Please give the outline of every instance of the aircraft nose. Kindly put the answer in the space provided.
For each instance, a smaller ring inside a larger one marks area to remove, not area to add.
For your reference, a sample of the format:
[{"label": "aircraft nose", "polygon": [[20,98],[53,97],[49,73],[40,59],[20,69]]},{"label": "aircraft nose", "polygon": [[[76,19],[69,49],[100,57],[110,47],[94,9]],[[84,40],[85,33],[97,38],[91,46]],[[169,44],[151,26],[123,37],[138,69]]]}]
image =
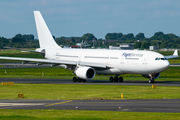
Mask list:
[{"label": "aircraft nose", "polygon": [[170,64],[168,60],[167,60],[163,62],[162,65],[162,70],[166,70],[169,66]]},{"label": "aircraft nose", "polygon": [[158,60],[160,61],[155,61],[152,65],[151,63],[149,68],[152,68],[154,70],[151,72],[158,73],[159,73],[164,71],[168,68],[170,64],[168,60]]}]

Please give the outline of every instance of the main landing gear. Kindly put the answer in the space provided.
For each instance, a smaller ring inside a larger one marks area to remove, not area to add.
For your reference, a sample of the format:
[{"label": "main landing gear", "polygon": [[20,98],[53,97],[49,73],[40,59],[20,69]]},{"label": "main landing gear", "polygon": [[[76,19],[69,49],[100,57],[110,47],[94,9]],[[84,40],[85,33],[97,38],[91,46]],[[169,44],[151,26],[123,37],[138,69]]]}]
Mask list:
[{"label": "main landing gear", "polygon": [[75,82],[86,82],[86,80],[84,79],[73,77],[72,81]]},{"label": "main landing gear", "polygon": [[110,82],[123,82],[123,77],[119,77],[118,79],[118,76],[115,76],[113,79],[112,75],[109,79]]}]

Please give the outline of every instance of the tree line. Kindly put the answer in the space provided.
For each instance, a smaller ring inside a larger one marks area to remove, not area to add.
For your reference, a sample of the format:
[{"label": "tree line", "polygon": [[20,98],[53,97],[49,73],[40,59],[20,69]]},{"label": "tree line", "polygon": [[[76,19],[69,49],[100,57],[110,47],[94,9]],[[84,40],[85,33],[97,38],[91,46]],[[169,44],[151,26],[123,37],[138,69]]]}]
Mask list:
[{"label": "tree line", "polygon": [[[99,47],[103,48],[107,48],[111,45],[116,46],[119,44],[117,43],[135,43],[134,47],[136,48],[143,49],[148,49],[150,45],[151,46],[158,46],[161,48],[180,48],[180,37],[172,33],[168,34],[164,34],[163,32],[156,32],[152,37],[148,38],[145,37],[144,33],[139,33],[136,35],[135,35],[132,33],[127,34],[119,33],[108,33],[105,35],[105,39],[98,39],[91,33],[87,33],[85,34],[81,37],[61,37],[55,38],[55,36],[53,36],[54,40],[56,41],[58,45],[65,46],[72,46],[76,45],[77,42],[81,42],[82,40],[87,43],[93,45],[94,44],[96,48]],[[6,47],[25,48],[37,48],[39,47],[39,43],[37,39],[34,39],[34,35],[30,34],[26,35],[28,34],[23,35],[21,34],[17,34],[12,38],[8,39],[4,37],[0,37],[0,48]]]},{"label": "tree line", "polygon": [[27,35],[26,34],[24,35],[18,34],[16,35],[12,38],[9,39],[4,37],[0,37],[0,49],[3,49],[4,47],[8,47],[23,48],[37,48],[39,47],[39,43],[37,39],[36,41],[34,38],[34,35],[31,34]]},{"label": "tree line", "polygon": [[151,46],[159,46],[161,48],[180,48],[179,43],[180,45],[180,37],[179,37],[176,35],[172,33],[166,34],[165,34],[162,32],[156,32],[152,37],[148,38],[145,37],[144,33],[140,33],[134,36],[134,34],[132,33],[127,34],[117,33],[107,33],[105,37],[105,39],[106,39],[114,40],[112,39],[120,40],[123,44],[124,42],[131,43],[135,43],[135,46],[133,47],[143,49],[148,49],[150,45]]}]

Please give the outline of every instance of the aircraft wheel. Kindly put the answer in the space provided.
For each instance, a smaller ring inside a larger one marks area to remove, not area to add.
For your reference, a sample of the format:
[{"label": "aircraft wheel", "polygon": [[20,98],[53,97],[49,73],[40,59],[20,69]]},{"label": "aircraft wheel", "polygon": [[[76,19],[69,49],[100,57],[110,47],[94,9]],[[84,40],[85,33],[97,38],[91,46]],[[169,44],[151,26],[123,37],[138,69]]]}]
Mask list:
[{"label": "aircraft wheel", "polygon": [[149,84],[152,83],[151,78],[149,81]]},{"label": "aircraft wheel", "polygon": [[79,78],[76,80],[79,82],[81,82],[81,79]]},{"label": "aircraft wheel", "polygon": [[75,77],[73,77],[73,82],[77,82],[77,78]]},{"label": "aircraft wheel", "polygon": [[156,80],[152,79],[152,83],[156,82],[154,81]]},{"label": "aircraft wheel", "polygon": [[112,75],[109,79],[110,82],[113,82],[113,78]]},{"label": "aircraft wheel", "polygon": [[154,78],[153,78],[149,80],[149,84],[152,83],[156,82],[154,80]]},{"label": "aircraft wheel", "polygon": [[81,81],[86,82],[85,78],[84,80]]},{"label": "aircraft wheel", "polygon": [[123,82],[123,77],[119,77],[119,82]]},{"label": "aircraft wheel", "polygon": [[114,81],[117,82],[118,82],[118,78],[119,77],[115,76]]}]

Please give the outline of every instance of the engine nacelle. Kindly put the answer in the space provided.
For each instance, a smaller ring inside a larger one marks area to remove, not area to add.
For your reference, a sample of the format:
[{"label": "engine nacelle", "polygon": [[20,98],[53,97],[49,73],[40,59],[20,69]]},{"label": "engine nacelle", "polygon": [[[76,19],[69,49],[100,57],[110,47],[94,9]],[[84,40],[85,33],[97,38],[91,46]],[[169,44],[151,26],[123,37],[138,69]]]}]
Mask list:
[{"label": "engine nacelle", "polygon": [[82,79],[90,80],[94,78],[96,73],[96,72],[93,68],[89,67],[80,67],[76,69],[77,70],[73,72],[78,76],[76,77],[78,77]]},{"label": "engine nacelle", "polygon": [[[150,76],[152,75],[150,74],[142,74],[142,76],[146,78],[152,78]],[[155,73],[157,74],[152,74],[154,75],[154,79],[155,79],[159,78],[160,74],[161,73]]]}]

